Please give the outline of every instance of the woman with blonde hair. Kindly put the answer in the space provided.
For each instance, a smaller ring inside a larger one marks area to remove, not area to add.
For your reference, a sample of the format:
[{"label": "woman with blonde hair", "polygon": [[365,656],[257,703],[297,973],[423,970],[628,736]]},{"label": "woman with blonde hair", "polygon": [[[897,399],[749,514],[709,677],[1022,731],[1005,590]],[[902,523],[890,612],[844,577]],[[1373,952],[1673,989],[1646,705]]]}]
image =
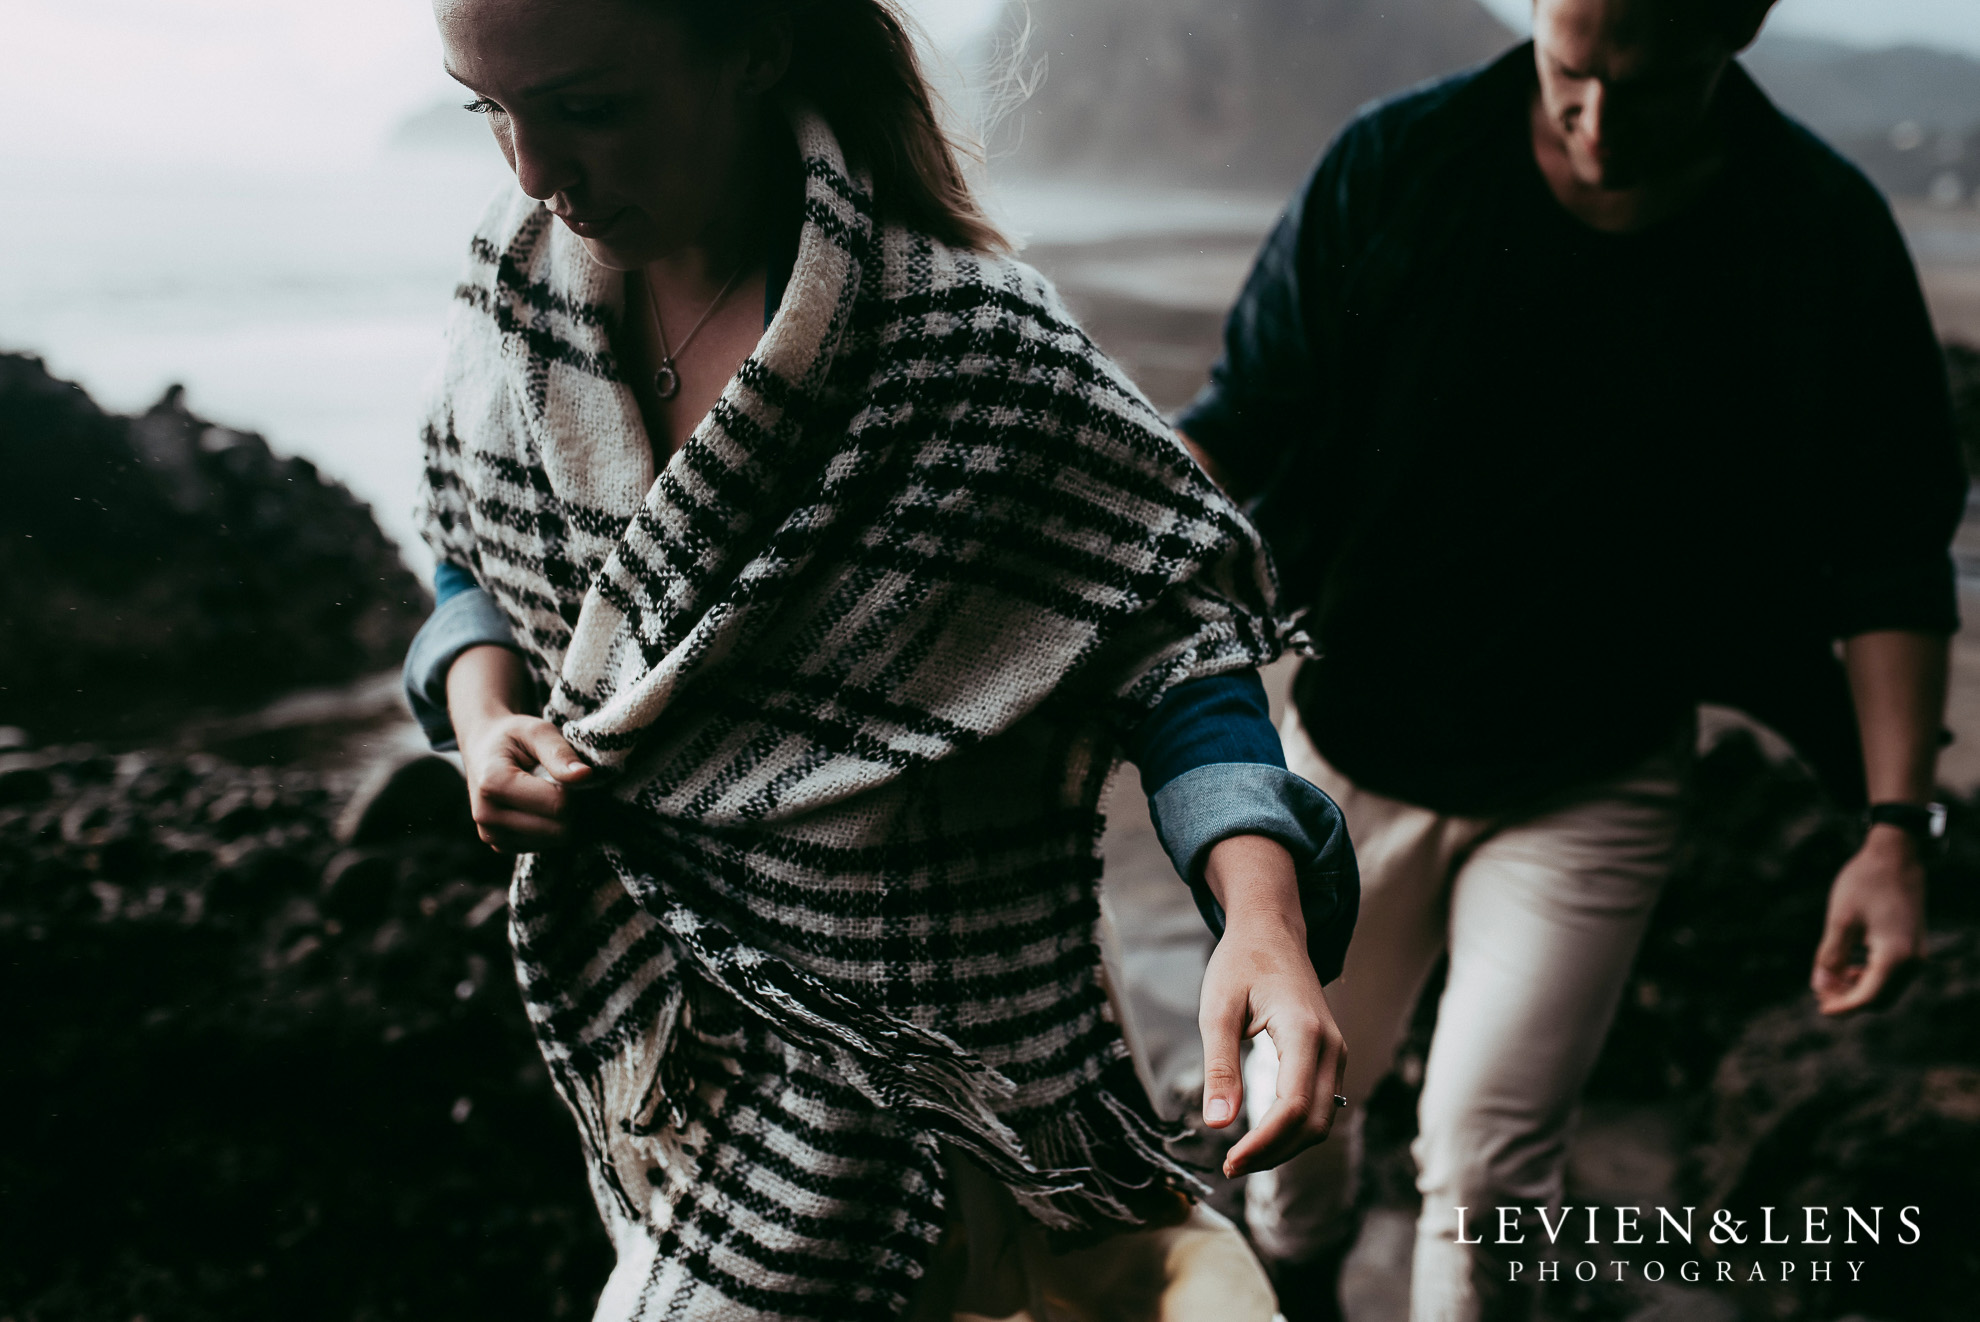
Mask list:
[{"label": "woman with blonde hair", "polygon": [[459,741],[483,838],[518,854],[511,927],[525,1000],[560,1092],[578,1119],[594,1191],[619,1253],[599,1318],[1157,1317],[1180,1234],[1224,1263],[1222,1312],[1269,1317],[1271,1296],[1230,1228],[1194,1208],[1112,1019],[1096,941],[1097,801],[1121,748],[1138,760],[1166,843],[1223,938],[1203,991],[1210,1124],[1236,1118],[1241,1039],[1269,1028],[1285,1061],[1275,1110],[1231,1152],[1231,1173],[1277,1162],[1326,1135],[1343,1057],[1320,987],[1337,967],[1353,917],[1353,859],[1331,803],[1284,770],[1254,671],[1287,643],[1262,545],[1132,385],[1077,329],[1042,278],[1004,254],[939,129],[905,28],[886,0],[438,0],[448,70],[472,91],[517,175],[476,234],[428,427],[423,532],[439,559],[438,609],[408,658],[408,690],[436,743]]}]

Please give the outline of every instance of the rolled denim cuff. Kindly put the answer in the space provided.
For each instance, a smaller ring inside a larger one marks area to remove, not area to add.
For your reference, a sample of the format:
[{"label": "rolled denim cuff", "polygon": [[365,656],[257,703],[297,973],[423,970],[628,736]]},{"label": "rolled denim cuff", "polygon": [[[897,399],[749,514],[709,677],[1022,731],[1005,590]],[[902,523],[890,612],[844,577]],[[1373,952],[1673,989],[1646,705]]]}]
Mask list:
[{"label": "rolled denim cuff", "polygon": [[1323,984],[1338,977],[1358,913],[1359,881],[1355,857],[1340,810],[1321,790],[1286,769],[1259,763],[1212,763],[1188,771],[1165,784],[1148,802],[1156,831],[1214,935],[1222,936],[1226,916],[1203,878],[1209,852],[1219,841],[1238,835],[1263,835],[1283,845],[1293,857],[1308,937],[1308,953]]},{"label": "rolled denim cuff", "polygon": [[407,703],[433,748],[446,752],[458,746],[447,709],[446,682],[449,669],[462,652],[479,645],[516,646],[507,621],[486,590],[474,587],[449,596],[426,621],[411,644],[402,670]]}]

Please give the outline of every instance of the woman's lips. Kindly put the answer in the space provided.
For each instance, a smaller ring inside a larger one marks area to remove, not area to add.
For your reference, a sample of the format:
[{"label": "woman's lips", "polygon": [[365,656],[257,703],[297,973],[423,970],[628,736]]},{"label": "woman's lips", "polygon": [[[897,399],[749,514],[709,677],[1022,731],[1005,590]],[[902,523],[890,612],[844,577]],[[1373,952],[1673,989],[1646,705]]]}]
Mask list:
[{"label": "woman's lips", "polygon": [[631,208],[621,208],[615,211],[588,216],[567,215],[559,214],[558,218],[579,237],[589,239],[600,239],[610,232]]}]

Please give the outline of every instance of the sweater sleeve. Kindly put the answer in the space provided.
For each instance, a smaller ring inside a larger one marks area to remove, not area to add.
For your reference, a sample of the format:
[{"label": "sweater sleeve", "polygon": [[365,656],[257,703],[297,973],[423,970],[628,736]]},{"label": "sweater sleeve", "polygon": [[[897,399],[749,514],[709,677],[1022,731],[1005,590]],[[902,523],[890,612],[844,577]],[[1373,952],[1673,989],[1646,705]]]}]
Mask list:
[{"label": "sweater sleeve", "polygon": [[1817,471],[1825,473],[1822,566],[1826,571],[1829,634],[1837,638],[1892,628],[1950,635],[1959,628],[1959,597],[1950,545],[1964,514],[1969,488],[1959,452],[1945,362],[1905,241],[1886,205],[1866,188],[1853,204],[1859,215],[1845,233],[1854,243],[1837,281],[1841,305],[1830,347],[1840,363],[1830,382],[1829,420],[1837,439]]},{"label": "sweater sleeve", "polygon": [[1139,768],[1157,834],[1213,933],[1221,936],[1225,917],[1203,875],[1213,845],[1238,834],[1261,834],[1282,844],[1293,857],[1308,933],[1309,954],[1323,983],[1338,976],[1358,908],[1358,872],[1340,811],[1324,793],[1287,769],[1262,684],[1255,670],[1177,684],[1126,740],[1126,753]]},{"label": "sweater sleeve", "polygon": [[515,647],[509,625],[491,596],[477,584],[466,568],[444,561],[435,570],[436,609],[415,636],[404,662],[402,677],[408,705],[433,748],[448,752],[458,747],[447,709],[446,679],[454,660],[472,647],[486,645]]}]

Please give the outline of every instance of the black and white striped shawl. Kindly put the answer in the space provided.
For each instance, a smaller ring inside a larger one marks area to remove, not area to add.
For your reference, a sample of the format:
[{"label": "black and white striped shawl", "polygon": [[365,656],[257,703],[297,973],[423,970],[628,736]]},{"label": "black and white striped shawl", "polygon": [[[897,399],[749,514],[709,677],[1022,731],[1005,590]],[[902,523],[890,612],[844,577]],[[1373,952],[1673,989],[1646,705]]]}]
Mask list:
[{"label": "black and white striped shawl", "polygon": [[1074,324],[1044,279],[1020,263],[959,250],[875,218],[873,199],[821,120],[796,114],[806,198],[796,269],[775,320],[706,420],[659,474],[613,347],[624,277],[593,264],[577,240],[520,194],[490,211],[456,300],[445,375],[427,431],[423,531],[440,557],[468,566],[506,613],[568,739],[605,772],[573,852],[524,858],[511,895],[519,978],[546,1057],[581,1126],[595,1186],[621,1255],[599,1317],[868,1319],[898,1316],[942,1227],[941,1144],[969,1153],[1048,1226],[1073,1231],[1134,1224],[1189,1177],[1168,1155],[1107,1008],[1095,938],[1100,799],[1118,737],[1178,682],[1266,663],[1284,647],[1266,556],[1251,528],[1195,468],[1155,409]]}]

